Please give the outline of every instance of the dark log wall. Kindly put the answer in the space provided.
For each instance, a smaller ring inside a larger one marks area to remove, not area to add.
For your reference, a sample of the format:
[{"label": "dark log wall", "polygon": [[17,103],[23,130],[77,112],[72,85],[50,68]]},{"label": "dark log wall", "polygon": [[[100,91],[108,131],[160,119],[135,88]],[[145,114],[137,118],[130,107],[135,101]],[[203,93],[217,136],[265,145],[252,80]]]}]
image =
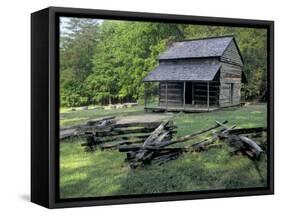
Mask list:
[{"label": "dark log wall", "polygon": [[[207,105],[208,87],[208,83],[206,82],[195,82],[194,85],[194,105]],[[220,104],[218,102],[219,98],[219,82],[217,81],[210,81],[209,84],[209,106],[216,106]]]},{"label": "dark log wall", "polygon": [[[221,107],[236,105],[240,104],[241,92],[240,93],[241,87],[241,82],[242,70],[241,66],[228,64],[229,63],[223,63],[220,72],[220,87],[219,102]],[[233,85],[233,93],[232,102],[231,99],[231,94],[230,96],[231,88],[231,82]]]},{"label": "dark log wall", "polygon": [[[183,105],[183,82],[161,82],[159,85],[159,105],[162,106],[166,106],[166,105],[170,107],[178,107]],[[167,91],[166,88],[166,84],[167,86]],[[167,92],[167,96],[166,94]]]},{"label": "dark log wall", "polygon": [[[159,84],[159,106],[178,107],[182,107],[183,105],[183,92],[184,82],[163,82]],[[193,105],[203,106],[207,106],[208,86],[207,82],[200,82],[196,81],[198,82],[193,82],[193,89],[194,93],[193,100]],[[218,80],[209,82],[209,105],[212,106],[217,106],[219,105],[220,87],[219,78]],[[190,92],[186,92],[186,94],[191,94]],[[166,88],[166,84],[167,86],[167,91]],[[166,95],[167,92],[167,97]],[[167,99],[167,104],[166,102]]]},{"label": "dark log wall", "polygon": [[239,52],[236,45],[235,44],[235,43],[232,39],[232,41],[227,48],[224,53],[221,57],[221,61],[224,62],[237,65],[242,66],[243,64],[241,57],[239,54]]}]

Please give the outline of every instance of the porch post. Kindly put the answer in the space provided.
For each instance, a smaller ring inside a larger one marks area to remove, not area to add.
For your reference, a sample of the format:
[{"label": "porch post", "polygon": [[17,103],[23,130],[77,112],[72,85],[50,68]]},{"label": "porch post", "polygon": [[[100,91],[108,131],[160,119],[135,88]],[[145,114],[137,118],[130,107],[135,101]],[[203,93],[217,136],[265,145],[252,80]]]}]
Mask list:
[{"label": "porch post", "polygon": [[209,80],[207,83],[207,102],[208,112],[209,110]]},{"label": "porch post", "polygon": [[192,105],[194,105],[194,82],[191,82],[192,88]]},{"label": "porch post", "polygon": [[183,91],[183,107],[185,107],[185,102],[186,88],[186,83],[184,80]]},{"label": "porch post", "polygon": [[146,89],[146,83],[144,83],[144,103],[145,111],[147,111],[146,107],[147,109],[147,89],[146,91],[147,87]]},{"label": "porch post", "polygon": [[161,84],[161,82],[159,82],[158,87],[158,93],[157,91],[158,95],[157,93],[158,97],[158,105],[160,108],[161,101],[160,103],[162,91]]},{"label": "porch post", "polygon": [[167,89],[168,84],[167,83],[166,81],[165,90],[165,96],[166,108],[167,110],[168,102]]}]

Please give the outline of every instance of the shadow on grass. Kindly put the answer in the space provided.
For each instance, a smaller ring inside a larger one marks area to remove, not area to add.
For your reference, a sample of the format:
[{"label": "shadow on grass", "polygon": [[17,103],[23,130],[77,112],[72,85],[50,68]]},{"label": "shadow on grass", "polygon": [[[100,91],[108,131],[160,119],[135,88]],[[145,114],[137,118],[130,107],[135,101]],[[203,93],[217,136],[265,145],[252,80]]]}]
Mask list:
[{"label": "shadow on grass", "polygon": [[[113,152],[97,152],[97,155],[90,153],[92,157],[96,157],[94,161],[100,161],[91,165],[83,166],[63,172],[62,175],[71,176],[61,181],[61,196],[65,198],[78,197],[90,197],[122,195],[163,193],[170,192],[179,192],[223,189],[232,189],[254,187],[260,187],[264,186],[251,160],[243,156],[237,156],[231,157],[225,149],[214,149],[203,153],[186,154],[175,160],[167,163],[160,166],[155,164],[133,170],[128,169],[126,164],[123,161],[124,157],[119,157]],[[266,175],[266,170],[265,161],[261,161],[263,175]],[[116,158],[111,160],[109,158]],[[105,159],[101,158],[108,157]],[[110,154],[110,156],[105,155]]]},{"label": "shadow on grass", "polygon": [[[184,154],[176,160],[167,163],[161,166],[155,164],[134,170],[130,170],[124,161],[125,155],[114,150],[110,151],[98,151],[91,153],[86,153],[80,145],[82,140],[75,140],[61,143],[61,171],[60,186],[62,198],[87,197],[107,196],[137,194],[144,194],[208,190],[223,189],[231,189],[255,187],[262,187],[267,183],[260,178],[253,162],[246,157],[241,155],[231,156],[225,148],[217,149],[212,149],[206,152],[189,154]],[[221,121],[227,119],[230,125],[237,124],[238,127],[257,127],[266,125],[266,113],[264,107],[258,106],[235,109],[233,108],[210,113],[190,114],[179,114],[174,119],[175,123],[178,127],[178,132],[176,136],[181,136],[192,133],[201,129],[213,126],[216,120]],[[267,173],[266,158],[262,158],[258,163],[262,176],[266,177]],[[139,111],[129,113],[134,114],[139,113]]]},{"label": "shadow on grass", "polygon": [[[211,152],[192,154],[186,154],[175,160],[162,165],[153,165],[146,168],[142,168],[129,172],[127,178],[123,179],[123,184],[120,188],[119,194],[148,194],[155,193],[180,192],[225,189],[234,189],[256,187],[263,187],[265,184],[255,169],[253,163],[249,159],[242,156],[230,157],[228,153],[222,149],[218,149]],[[263,175],[266,175],[266,167],[262,167]]]}]

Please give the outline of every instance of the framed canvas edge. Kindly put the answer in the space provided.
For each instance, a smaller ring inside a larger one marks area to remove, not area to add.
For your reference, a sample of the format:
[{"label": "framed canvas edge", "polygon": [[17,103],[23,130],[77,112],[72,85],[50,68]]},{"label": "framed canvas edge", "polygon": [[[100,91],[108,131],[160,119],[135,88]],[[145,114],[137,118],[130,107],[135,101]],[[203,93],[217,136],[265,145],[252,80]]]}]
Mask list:
[{"label": "framed canvas edge", "polygon": [[[49,112],[50,116],[49,123],[49,177],[49,203],[48,208],[78,207],[85,206],[107,205],[155,202],[199,199],[216,198],[237,197],[259,195],[267,195],[274,194],[274,21],[227,18],[209,17],[179,15],[131,12],[102,10],[55,7],[49,7],[49,59],[50,63],[49,70],[49,91],[50,95],[49,102]],[[269,159],[268,166],[268,187],[260,189],[247,189],[231,191],[224,190],[220,191],[196,192],[197,193],[190,192],[167,194],[169,193],[153,195],[146,195],[114,197],[90,198],[86,200],[82,198],[78,199],[61,200],[57,198],[58,188],[58,155],[57,148],[59,125],[56,123],[59,116],[58,104],[59,100],[57,93],[58,89],[59,76],[57,59],[59,54],[57,41],[58,27],[56,23],[57,16],[66,15],[78,17],[96,17],[98,16],[106,18],[132,19],[139,20],[173,22],[187,22],[197,24],[237,26],[247,27],[252,26],[259,28],[266,28],[268,31],[268,83],[269,87],[268,98],[268,117],[269,149],[268,153]]]}]

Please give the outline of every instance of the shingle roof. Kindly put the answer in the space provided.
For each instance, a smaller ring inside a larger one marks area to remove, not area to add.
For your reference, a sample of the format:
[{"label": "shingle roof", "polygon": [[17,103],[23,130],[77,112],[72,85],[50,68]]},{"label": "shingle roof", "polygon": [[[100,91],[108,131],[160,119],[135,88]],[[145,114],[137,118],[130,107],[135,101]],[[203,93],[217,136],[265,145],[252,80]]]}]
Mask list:
[{"label": "shingle roof", "polygon": [[171,59],[192,58],[213,57],[217,57],[222,56],[222,55],[229,44],[233,39],[233,36],[223,36],[225,37],[209,38],[199,39],[186,41],[178,42],[173,43],[171,47],[169,48],[157,58],[160,60]]},{"label": "shingle roof", "polygon": [[213,80],[216,74],[221,67],[221,63],[217,60],[195,59],[191,59],[183,62],[170,62],[160,63],[158,67],[147,75],[144,79],[144,81],[186,81],[208,81]]}]

